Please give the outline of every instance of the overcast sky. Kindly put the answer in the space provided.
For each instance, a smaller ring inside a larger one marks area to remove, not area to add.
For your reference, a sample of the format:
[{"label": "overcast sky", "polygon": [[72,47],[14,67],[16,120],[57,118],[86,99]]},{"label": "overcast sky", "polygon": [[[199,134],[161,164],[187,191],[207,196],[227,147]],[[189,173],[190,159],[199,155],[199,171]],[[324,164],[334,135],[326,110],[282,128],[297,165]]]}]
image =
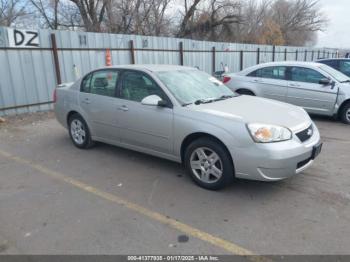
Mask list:
[{"label": "overcast sky", "polygon": [[345,48],[350,49],[350,0],[320,0],[323,12],[328,16],[329,20],[329,25],[326,32],[319,33],[319,37],[317,46],[324,47]]}]

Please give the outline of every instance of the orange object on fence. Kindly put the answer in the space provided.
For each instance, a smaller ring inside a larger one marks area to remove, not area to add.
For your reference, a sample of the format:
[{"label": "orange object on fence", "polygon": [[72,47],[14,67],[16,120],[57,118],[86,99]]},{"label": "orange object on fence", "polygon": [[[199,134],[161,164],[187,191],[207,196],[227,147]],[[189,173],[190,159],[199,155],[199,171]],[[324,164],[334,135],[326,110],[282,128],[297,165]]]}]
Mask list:
[{"label": "orange object on fence", "polygon": [[106,66],[111,66],[112,64],[111,54],[110,49],[107,49],[106,52]]}]

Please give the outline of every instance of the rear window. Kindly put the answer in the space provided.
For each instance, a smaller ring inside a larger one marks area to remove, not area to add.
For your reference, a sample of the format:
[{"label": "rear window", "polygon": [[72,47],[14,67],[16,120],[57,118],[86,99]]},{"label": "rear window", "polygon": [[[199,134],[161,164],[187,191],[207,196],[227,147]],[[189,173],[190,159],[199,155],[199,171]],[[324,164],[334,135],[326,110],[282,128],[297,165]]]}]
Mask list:
[{"label": "rear window", "polygon": [[84,77],[81,83],[81,92],[89,93],[98,95],[114,97],[116,92],[116,86],[118,78],[119,72],[116,70],[99,70],[101,71],[96,71],[91,73]]},{"label": "rear window", "polygon": [[286,78],[286,67],[282,66],[278,66],[274,67],[267,67],[256,70],[247,75],[247,76],[254,77],[265,78],[270,79],[285,80]]},{"label": "rear window", "polygon": [[90,72],[90,74],[84,77],[81,84],[81,92],[84,92],[89,93],[90,91],[90,86],[92,74]]}]

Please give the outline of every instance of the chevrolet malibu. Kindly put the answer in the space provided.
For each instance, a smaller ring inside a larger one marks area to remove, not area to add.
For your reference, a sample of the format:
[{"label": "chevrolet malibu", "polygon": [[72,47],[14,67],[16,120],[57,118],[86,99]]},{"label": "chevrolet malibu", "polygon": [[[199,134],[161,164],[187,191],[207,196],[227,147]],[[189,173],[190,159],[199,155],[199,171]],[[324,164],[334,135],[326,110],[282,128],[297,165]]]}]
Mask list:
[{"label": "chevrolet malibu", "polygon": [[54,92],[55,113],[58,121],[67,128],[74,146],[83,149],[89,148],[97,141],[114,145],[182,163],[194,181],[204,188],[215,190],[228,185],[236,178],[266,181],[276,181],[290,177],[301,172],[310,167],[321,150],[319,131],[306,112],[300,107],[267,99],[236,94],[215,78],[194,68],[178,66],[154,65],[131,65],[103,68],[91,72],[76,82],[59,86]]}]

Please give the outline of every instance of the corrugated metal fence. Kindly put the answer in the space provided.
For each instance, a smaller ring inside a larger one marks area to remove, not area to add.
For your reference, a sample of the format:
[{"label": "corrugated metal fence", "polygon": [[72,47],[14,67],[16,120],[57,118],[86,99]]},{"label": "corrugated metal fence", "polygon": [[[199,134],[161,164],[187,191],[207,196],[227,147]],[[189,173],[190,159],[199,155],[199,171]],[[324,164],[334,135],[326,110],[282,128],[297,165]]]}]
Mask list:
[{"label": "corrugated metal fence", "polygon": [[[161,37],[80,32],[40,30],[36,39],[37,45],[30,45],[34,33],[27,39],[28,45],[21,43],[17,46],[13,46],[11,39],[14,29],[0,27],[0,115],[30,112],[49,109],[53,90],[58,83],[74,81],[81,76],[94,69],[105,66],[106,49],[110,50],[113,64],[180,64],[197,67],[209,73],[222,69],[222,65],[227,65],[232,73],[258,63],[274,61],[290,60],[311,61],[322,57],[333,57],[337,55],[335,50],[298,47],[292,47],[242,44],[213,42]],[[16,41],[21,42],[20,36]]]}]

